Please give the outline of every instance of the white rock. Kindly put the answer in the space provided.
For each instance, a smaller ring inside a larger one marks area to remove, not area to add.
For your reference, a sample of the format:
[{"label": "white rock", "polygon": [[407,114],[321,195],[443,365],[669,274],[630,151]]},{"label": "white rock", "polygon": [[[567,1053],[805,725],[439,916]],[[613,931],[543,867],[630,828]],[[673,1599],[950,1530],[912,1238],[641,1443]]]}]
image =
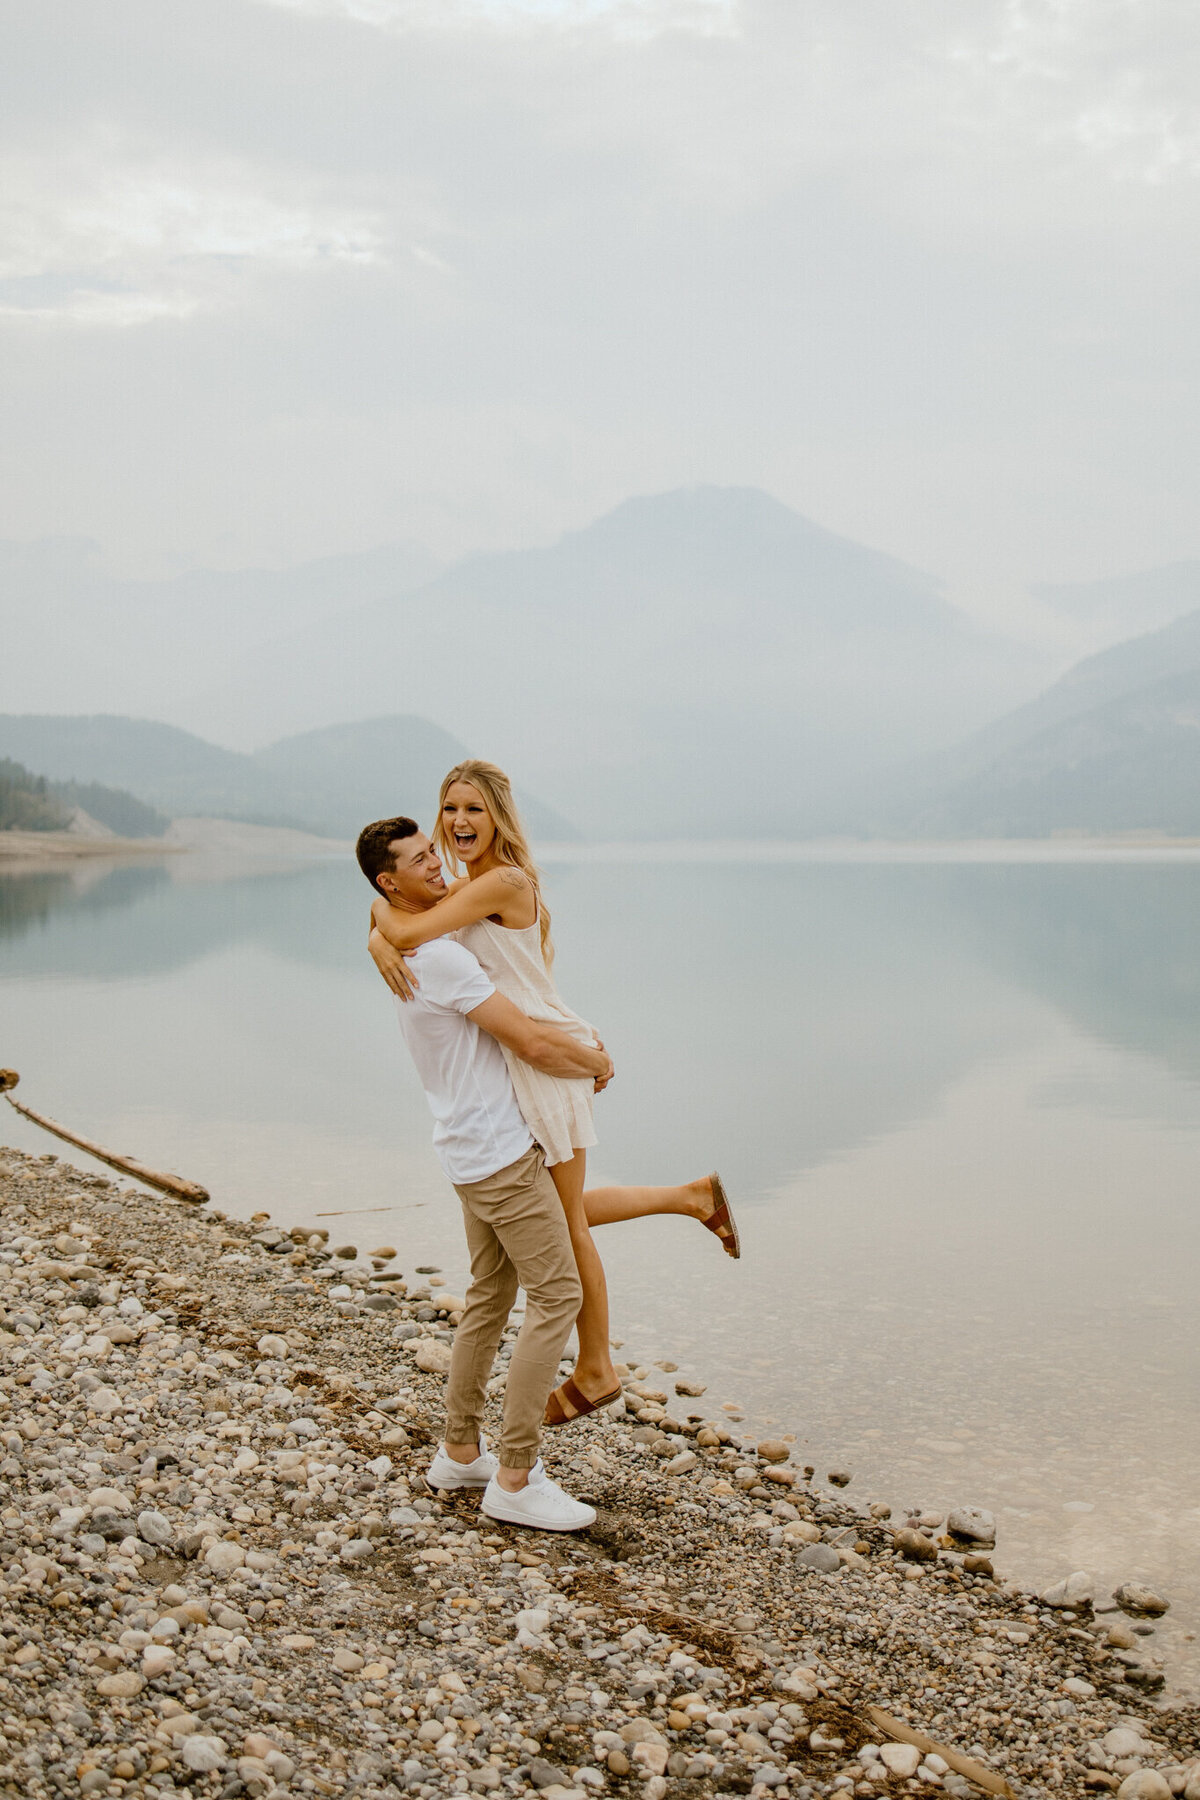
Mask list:
[{"label": "white rock", "polygon": [[1117,1792],[1119,1800],[1172,1800],[1171,1788],[1165,1778],[1155,1770],[1141,1770],[1126,1776]]},{"label": "white rock", "polygon": [[1094,1577],[1084,1571],[1076,1571],[1066,1578],[1047,1589],[1041,1596],[1042,1604],[1053,1608],[1079,1609],[1094,1599],[1095,1591]]},{"label": "white rock", "polygon": [[1105,1754],[1115,1759],[1137,1756],[1145,1757],[1149,1754],[1147,1746],[1141,1734],[1126,1727],[1115,1727],[1106,1733],[1101,1741]]},{"label": "white rock", "polygon": [[50,1528],[50,1535],[55,1538],[64,1538],[73,1534],[84,1522],[87,1517],[87,1508],[77,1507],[62,1507],[55,1522]]},{"label": "white rock", "polygon": [[414,1359],[416,1366],[422,1371],[439,1374],[448,1374],[452,1353],[451,1346],[436,1339],[424,1338],[417,1341]]},{"label": "white rock", "polygon": [[224,1540],[220,1540],[208,1548],[205,1557],[205,1564],[216,1573],[228,1573],[245,1565],[245,1552],[240,1545]]},{"label": "white rock", "polygon": [[88,1503],[93,1511],[103,1509],[124,1513],[132,1512],[132,1502],[128,1494],[119,1489],[109,1486],[99,1486],[88,1493]]},{"label": "white rock", "polygon": [[145,1679],[140,1673],[129,1670],[123,1670],[104,1677],[97,1682],[97,1693],[106,1698],[130,1698],[140,1693],[145,1684]]},{"label": "white rock", "polygon": [[365,1466],[367,1472],[381,1479],[387,1476],[393,1467],[390,1456],[381,1455],[368,1462]]},{"label": "white rock", "polygon": [[345,1563],[351,1563],[363,1560],[375,1554],[376,1547],[369,1538],[357,1538],[346,1543],[340,1553],[340,1560]]},{"label": "white rock", "polygon": [[640,1766],[648,1770],[651,1776],[661,1776],[665,1771],[669,1755],[669,1746],[664,1742],[639,1742],[632,1747],[630,1758],[635,1767]]},{"label": "white rock", "polygon": [[516,1613],[515,1624],[519,1633],[524,1633],[533,1638],[540,1638],[550,1625],[551,1613],[543,1608],[525,1608]]},{"label": "white rock", "polygon": [[665,1472],[670,1475],[678,1475],[697,1467],[700,1459],[690,1450],[684,1450],[665,1463]]},{"label": "white rock", "polygon": [[289,1353],[289,1346],[285,1338],[276,1334],[266,1334],[257,1341],[257,1348],[261,1355],[272,1360],[279,1360],[286,1359]]},{"label": "white rock", "polygon": [[142,1657],[142,1671],[148,1681],[152,1681],[173,1670],[177,1660],[175,1650],[164,1644],[151,1644],[144,1649]]},{"label": "white rock", "polygon": [[181,1747],[181,1756],[184,1763],[192,1772],[203,1773],[216,1771],[225,1767],[227,1759],[226,1745],[221,1738],[197,1733],[184,1738]]},{"label": "white rock", "polygon": [[994,1546],[996,1539],[996,1526],[993,1513],[971,1505],[953,1510],[947,1520],[947,1530],[951,1536],[986,1547]]},{"label": "white rock", "polygon": [[173,1543],[174,1539],[173,1527],[165,1515],[155,1509],[147,1509],[139,1513],[137,1522],[139,1535],[145,1542],[153,1545],[164,1546]]},{"label": "white rock", "polygon": [[121,1411],[124,1403],[113,1388],[101,1385],[88,1395],[88,1407],[94,1412],[109,1416]]},{"label": "white rock", "polygon": [[920,1751],[914,1746],[900,1743],[884,1743],[880,1749],[880,1758],[891,1774],[903,1779],[913,1777],[916,1773],[922,1759]]}]

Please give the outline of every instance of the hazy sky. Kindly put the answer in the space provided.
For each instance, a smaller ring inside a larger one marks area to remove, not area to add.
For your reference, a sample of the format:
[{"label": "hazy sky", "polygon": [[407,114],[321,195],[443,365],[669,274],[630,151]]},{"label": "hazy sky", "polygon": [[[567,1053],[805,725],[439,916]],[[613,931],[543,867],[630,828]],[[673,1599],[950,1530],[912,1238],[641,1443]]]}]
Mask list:
[{"label": "hazy sky", "polygon": [[413,536],[441,553],[545,541],[631,494],[703,481],[760,485],[819,522],[982,591],[1018,578],[1090,578],[1200,554],[1196,499],[1200,253],[1200,10],[1193,0],[162,0],[5,0],[0,96],[0,364],[4,411],[0,535],[90,534],[128,570],[293,561]]}]

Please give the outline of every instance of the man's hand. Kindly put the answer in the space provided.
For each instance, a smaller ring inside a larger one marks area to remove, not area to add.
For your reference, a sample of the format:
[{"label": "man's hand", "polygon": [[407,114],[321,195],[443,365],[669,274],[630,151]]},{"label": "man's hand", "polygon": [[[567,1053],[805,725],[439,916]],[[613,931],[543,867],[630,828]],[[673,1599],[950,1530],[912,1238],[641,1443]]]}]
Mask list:
[{"label": "man's hand", "polygon": [[377,928],[373,928],[369,937],[368,947],[370,954],[387,986],[403,1001],[409,1001],[419,985],[402,954],[392,946]]},{"label": "man's hand", "polygon": [[[598,1094],[604,1091],[614,1077],[615,1071],[611,1058],[608,1058],[608,1065],[606,1074],[596,1076],[594,1083],[594,1092]],[[597,1036],[595,1040],[596,1048],[607,1057],[608,1053],[602,1041]]]}]

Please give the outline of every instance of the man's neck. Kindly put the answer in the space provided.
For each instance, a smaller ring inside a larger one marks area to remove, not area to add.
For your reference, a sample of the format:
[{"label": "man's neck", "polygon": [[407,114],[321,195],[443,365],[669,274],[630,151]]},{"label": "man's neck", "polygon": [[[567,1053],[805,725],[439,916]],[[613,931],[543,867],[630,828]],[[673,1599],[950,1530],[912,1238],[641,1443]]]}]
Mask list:
[{"label": "man's neck", "polygon": [[403,897],[384,891],[383,896],[390,907],[398,911],[412,915],[419,915],[433,907],[437,902],[432,898],[425,904],[410,901]]}]

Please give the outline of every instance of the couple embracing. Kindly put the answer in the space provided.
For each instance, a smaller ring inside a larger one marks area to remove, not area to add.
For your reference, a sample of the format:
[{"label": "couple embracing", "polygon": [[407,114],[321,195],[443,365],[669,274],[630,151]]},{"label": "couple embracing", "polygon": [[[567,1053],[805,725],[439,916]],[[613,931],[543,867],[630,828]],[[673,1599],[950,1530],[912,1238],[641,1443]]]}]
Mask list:
[{"label": "couple embracing", "polygon": [[[475,758],[456,765],[443,780],[432,839],[401,815],[365,826],[355,847],[359,865],[375,891],[369,948],[381,974],[396,996],[400,1024],[433,1115],[435,1151],[462,1204],[472,1274],[447,1380],[445,1433],[427,1477],[436,1488],[483,1488],[482,1510],[495,1520],[567,1532],[591,1525],[596,1513],[547,1477],[538,1453],[541,1429],[563,1427],[618,1399],[621,1390],[610,1352],[607,1286],[591,1227],[663,1212],[699,1220],[735,1259],[741,1250],[725,1193],[716,1174],[673,1187],[585,1187],[587,1149],[596,1143],[592,1099],[613,1080],[613,1063],[593,1029],[562,1002],[552,980],[548,912],[506,775]],[[508,1371],[498,1456],[489,1451],[481,1430],[487,1382],[519,1286],[527,1305]],[[556,1387],[560,1358],[574,1324],[579,1352],[572,1376]],[[457,874],[448,885],[442,863]]]}]

